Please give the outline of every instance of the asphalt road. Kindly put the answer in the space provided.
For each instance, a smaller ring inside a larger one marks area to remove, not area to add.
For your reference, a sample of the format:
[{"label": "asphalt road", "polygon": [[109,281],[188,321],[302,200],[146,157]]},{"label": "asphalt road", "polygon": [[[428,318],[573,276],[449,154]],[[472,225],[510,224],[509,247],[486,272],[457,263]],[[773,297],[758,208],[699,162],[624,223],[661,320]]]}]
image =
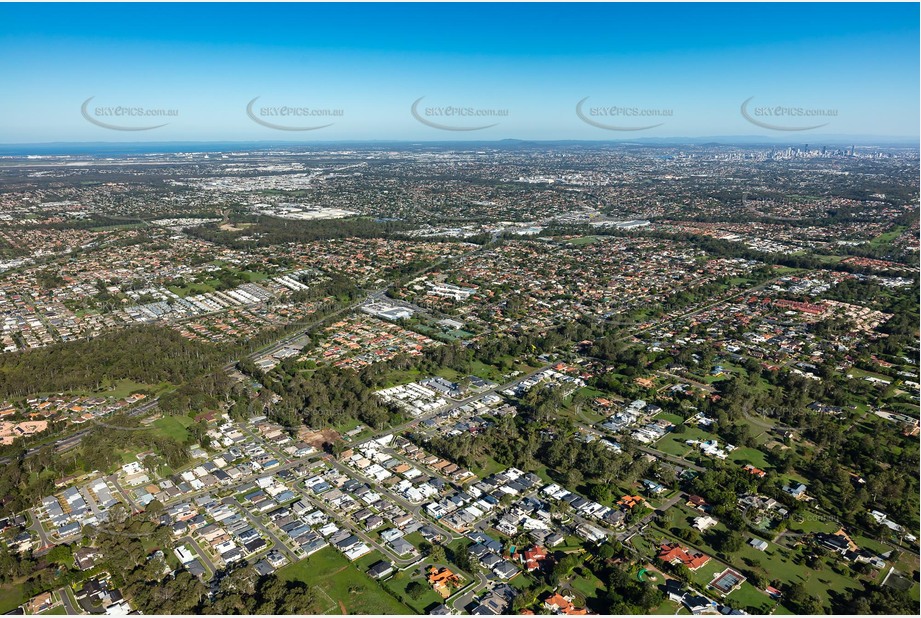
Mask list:
[{"label": "asphalt road", "polygon": [[647,524],[660,515],[660,513],[665,513],[677,503],[687,499],[687,494],[680,491],[677,495],[670,499],[653,512],[648,514],[630,526],[622,532],[616,535],[617,540],[623,542],[630,538],[643,528]]},{"label": "asphalt road", "polygon": [[78,610],[73,594],[69,588],[64,587],[59,589],[56,591],[62,602],[63,607],[68,615],[79,615],[83,613],[82,611]]},{"label": "asphalt road", "polygon": [[187,544],[192,546],[198,557],[204,564],[204,565],[209,571],[212,577],[218,570],[207,554],[201,547],[197,541],[190,536],[187,535],[180,538],[177,542],[177,546],[181,544]]},{"label": "asphalt road", "polygon": [[129,493],[118,483],[117,475],[114,474],[106,477],[106,480],[111,482],[121,496],[131,508],[133,512],[138,512],[141,510],[139,505],[131,498]]},{"label": "asphalt road", "polygon": [[304,494],[303,499],[310,503],[317,508],[328,514],[335,523],[341,528],[345,528],[349,530],[363,541],[367,545],[377,550],[391,562],[399,567],[404,567],[409,566],[418,561],[419,556],[411,556],[406,558],[398,556],[389,548],[375,541],[363,530],[359,528],[349,520],[348,515],[344,516],[311,496]]},{"label": "asphalt road", "polygon": [[277,535],[259,521],[257,517],[251,513],[234,497],[228,497],[221,500],[224,504],[238,507],[241,512],[251,525],[257,528],[273,542],[275,548],[281,551],[288,557],[291,562],[295,562],[300,559]]},{"label": "asphalt road", "polygon": [[642,452],[652,455],[660,459],[700,472],[705,472],[705,468],[683,458],[665,453],[654,448],[645,446],[638,445],[637,449]]},{"label": "asphalt road", "polygon": [[32,509],[28,510],[31,522],[27,529],[34,531],[39,537],[42,543],[42,546],[45,547],[53,545],[48,536],[39,518],[37,509]]},{"label": "asphalt road", "polygon": [[416,520],[431,526],[440,532],[447,539],[443,542],[446,544],[463,536],[453,532],[443,527],[438,523],[431,520],[424,514],[421,504],[413,504],[357,471],[336,461],[330,463],[339,470],[353,478],[365,481],[378,493],[383,495],[409,513],[413,515]]}]

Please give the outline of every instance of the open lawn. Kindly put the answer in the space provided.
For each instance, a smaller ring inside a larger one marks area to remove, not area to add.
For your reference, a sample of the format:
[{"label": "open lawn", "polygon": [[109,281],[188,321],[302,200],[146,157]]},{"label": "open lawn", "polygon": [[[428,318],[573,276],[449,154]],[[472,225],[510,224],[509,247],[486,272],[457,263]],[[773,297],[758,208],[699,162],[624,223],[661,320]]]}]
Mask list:
[{"label": "open lawn", "polygon": [[[406,604],[420,614],[425,614],[431,608],[444,602],[443,598],[429,585],[427,579],[413,568],[406,571],[398,571],[384,582],[383,586],[395,596],[404,599]],[[413,581],[421,583],[425,588],[425,593],[418,599],[412,599],[406,591],[406,587]]]},{"label": "open lawn", "polygon": [[186,428],[194,422],[189,416],[166,416],[158,419],[151,424],[152,430],[163,436],[172,438],[182,443],[190,436]]},{"label": "open lawn", "polygon": [[750,464],[763,470],[772,468],[767,461],[766,456],[762,451],[748,447],[740,447],[729,453],[727,460],[742,464]]},{"label": "open lawn", "polygon": [[653,615],[674,615],[680,613],[679,610],[684,609],[685,613],[689,613],[682,605],[670,600],[665,600],[661,605],[650,612]]},{"label": "open lawn", "polygon": [[498,383],[502,383],[506,381],[505,375],[496,367],[491,365],[488,365],[478,360],[473,360],[470,365],[470,371],[472,375]]},{"label": "open lawn", "polygon": [[484,457],[483,459],[484,463],[482,467],[473,467],[472,470],[478,477],[483,478],[502,471],[508,467],[497,462],[493,459],[489,457]]},{"label": "open lawn", "polygon": [[518,589],[524,589],[532,587],[535,583],[535,579],[526,572],[522,571],[508,582],[511,587]]},{"label": "open lawn", "polygon": [[605,593],[606,589],[604,583],[587,568],[578,568],[574,571],[577,573],[570,582],[570,585],[587,599],[595,598]]},{"label": "open lawn", "polygon": [[905,226],[898,225],[891,231],[879,235],[872,239],[869,244],[873,247],[879,247],[891,244],[895,239],[905,231]]},{"label": "open lawn", "polygon": [[854,378],[862,378],[871,377],[891,382],[895,381],[892,377],[881,373],[873,372],[854,367],[848,370],[847,375]]},{"label": "open lawn", "polygon": [[679,415],[662,411],[658,413],[653,417],[657,420],[662,419],[666,420],[674,425],[678,425],[684,423],[684,418]]},{"label": "open lawn", "polygon": [[685,430],[679,433],[671,432],[667,434],[655,443],[655,448],[668,454],[683,457],[688,454],[692,454],[698,452],[697,447],[686,444],[686,440],[692,440],[705,441],[714,438],[715,436],[694,426],[687,426]]},{"label": "open lawn", "polygon": [[587,398],[608,397],[612,397],[609,395],[605,392],[596,388],[588,386],[583,386],[576,390],[575,392]]},{"label": "open lawn", "polygon": [[412,609],[389,594],[379,583],[368,576],[330,546],[305,559],[289,565],[278,571],[278,576],[287,581],[300,581],[317,590],[323,613],[330,614],[413,614]]},{"label": "open lawn", "polygon": [[870,538],[856,534],[852,534],[851,538],[859,547],[864,548],[877,553],[878,554],[883,554],[890,551],[892,548],[880,542]]},{"label": "open lawn", "polygon": [[566,241],[568,243],[575,246],[582,246],[592,244],[596,242],[599,239],[595,236],[583,236],[581,237],[573,238]]},{"label": "open lawn", "polygon": [[242,277],[246,279],[250,282],[256,282],[261,281],[267,279],[269,275],[265,273],[246,270],[237,272]]},{"label": "open lawn", "polygon": [[443,336],[452,340],[462,339],[468,339],[474,336],[475,333],[465,330],[458,329],[454,330],[450,330],[443,333]]},{"label": "open lawn", "polygon": [[631,545],[638,551],[640,555],[650,559],[656,558],[657,553],[657,549],[645,536],[637,534],[630,539],[629,544]]},{"label": "open lawn", "polygon": [[188,284],[184,286],[168,286],[168,289],[179,297],[184,298],[187,296],[214,292],[215,288],[209,285],[203,284]]},{"label": "open lawn", "polygon": [[818,532],[833,533],[840,529],[841,524],[827,516],[807,511],[802,517],[791,517],[788,522],[788,528],[791,532],[806,533],[814,533]]},{"label": "open lawn", "polygon": [[540,477],[542,481],[546,484],[550,484],[556,481],[549,475],[549,470],[546,466],[542,465],[533,470],[533,473]]},{"label": "open lawn", "polygon": [[22,584],[5,584],[0,587],[0,613],[6,613],[18,607],[27,600],[23,588]]},{"label": "open lawn", "polygon": [[758,608],[759,613],[769,613],[770,609],[777,603],[765,593],[755,587],[750,582],[745,582],[739,589],[731,593],[728,597],[733,603],[746,608],[751,612],[751,608]]},{"label": "open lawn", "polygon": [[786,607],[782,604],[777,604],[772,614],[773,615],[793,615],[793,612]]},{"label": "open lawn", "polygon": [[442,367],[437,370],[435,374],[436,376],[441,377],[452,382],[457,382],[465,376],[459,372],[450,368]]},{"label": "open lawn", "polygon": [[418,370],[393,370],[386,374],[386,376],[382,381],[382,388],[388,388],[394,386],[406,384],[420,380],[424,377]]}]

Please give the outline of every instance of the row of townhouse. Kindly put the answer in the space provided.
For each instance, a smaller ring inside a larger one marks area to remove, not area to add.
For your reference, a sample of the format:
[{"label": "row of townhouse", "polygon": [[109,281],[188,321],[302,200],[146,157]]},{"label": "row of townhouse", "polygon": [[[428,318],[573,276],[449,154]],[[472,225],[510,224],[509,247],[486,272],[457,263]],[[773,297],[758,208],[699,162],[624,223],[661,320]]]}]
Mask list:
[{"label": "row of townhouse", "polygon": [[249,518],[234,505],[216,501],[207,494],[194,499],[196,514],[180,523],[186,525],[174,525],[174,534],[190,534],[199,541],[202,546],[210,548],[211,552],[226,564],[237,562],[262,551],[268,546],[268,542],[250,522]]},{"label": "row of townhouse", "polygon": [[[380,536],[398,556],[412,556],[418,553],[415,547],[403,538],[408,534],[418,531],[428,537],[437,538],[438,532],[417,519],[366,483],[331,468],[324,473],[305,480],[305,487],[332,512],[338,516],[347,516],[351,522],[369,532],[374,531],[389,523],[392,527],[380,532]],[[349,548],[336,547],[352,559],[365,554],[364,547],[357,545]],[[337,527],[335,523],[327,523],[326,526]],[[328,532],[336,532],[330,528]]]},{"label": "row of townhouse", "polygon": [[114,490],[101,478],[97,478],[79,487],[70,487],[55,495],[42,497],[38,510],[39,516],[45,528],[60,539],[67,539],[79,534],[85,526],[97,525],[106,521],[108,517],[108,511],[119,502],[114,496]]}]

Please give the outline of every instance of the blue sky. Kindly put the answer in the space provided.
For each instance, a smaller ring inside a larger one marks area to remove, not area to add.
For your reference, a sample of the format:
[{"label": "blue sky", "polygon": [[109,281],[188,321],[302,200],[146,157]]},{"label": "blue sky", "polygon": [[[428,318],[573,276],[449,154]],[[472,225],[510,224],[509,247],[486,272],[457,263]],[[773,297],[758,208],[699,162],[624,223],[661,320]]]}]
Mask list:
[{"label": "blue sky", "polygon": [[[414,4],[392,5],[370,4],[191,4],[0,5],[0,84],[0,142],[227,140],[627,139],[637,137],[761,135],[807,141],[809,133],[914,137],[919,135],[919,6],[915,4]],[[103,106],[177,110],[178,115],[164,119],[103,115]],[[341,110],[341,116],[322,118],[268,116],[267,106]],[[443,107],[506,111],[506,115],[486,119],[435,115]],[[288,127],[333,125],[313,131],[281,131],[258,124],[247,115],[246,104],[256,96],[255,117]],[[81,105],[92,96],[87,113],[93,119],[119,127],[166,126],[144,131],[119,131],[97,126],[81,114]],[[824,123],[811,131],[782,131],[752,124],[739,111],[749,97],[749,116],[788,130]],[[497,123],[494,127],[471,131],[449,131],[430,126],[411,115],[411,104],[423,96],[416,115],[444,127],[467,128]],[[589,125],[576,114],[576,104],[587,97],[582,115],[616,129],[661,125],[631,132]],[[780,116],[764,116],[780,106]]]}]

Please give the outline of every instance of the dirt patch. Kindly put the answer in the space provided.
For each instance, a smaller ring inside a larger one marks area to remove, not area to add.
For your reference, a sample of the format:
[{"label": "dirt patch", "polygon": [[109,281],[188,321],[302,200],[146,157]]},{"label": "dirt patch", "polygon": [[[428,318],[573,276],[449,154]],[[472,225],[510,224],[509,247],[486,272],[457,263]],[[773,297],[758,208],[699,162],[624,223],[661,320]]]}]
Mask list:
[{"label": "dirt patch", "polygon": [[341,440],[339,433],[332,429],[315,430],[305,427],[298,430],[298,440],[306,443],[318,449],[322,449],[324,444],[331,444]]},{"label": "dirt patch", "polygon": [[784,444],[775,440],[773,440],[768,442],[764,445],[764,449],[768,451],[778,447],[784,451],[790,448]]},{"label": "dirt patch", "polygon": [[347,615],[348,613],[345,605],[341,600],[337,602],[343,615]]}]

